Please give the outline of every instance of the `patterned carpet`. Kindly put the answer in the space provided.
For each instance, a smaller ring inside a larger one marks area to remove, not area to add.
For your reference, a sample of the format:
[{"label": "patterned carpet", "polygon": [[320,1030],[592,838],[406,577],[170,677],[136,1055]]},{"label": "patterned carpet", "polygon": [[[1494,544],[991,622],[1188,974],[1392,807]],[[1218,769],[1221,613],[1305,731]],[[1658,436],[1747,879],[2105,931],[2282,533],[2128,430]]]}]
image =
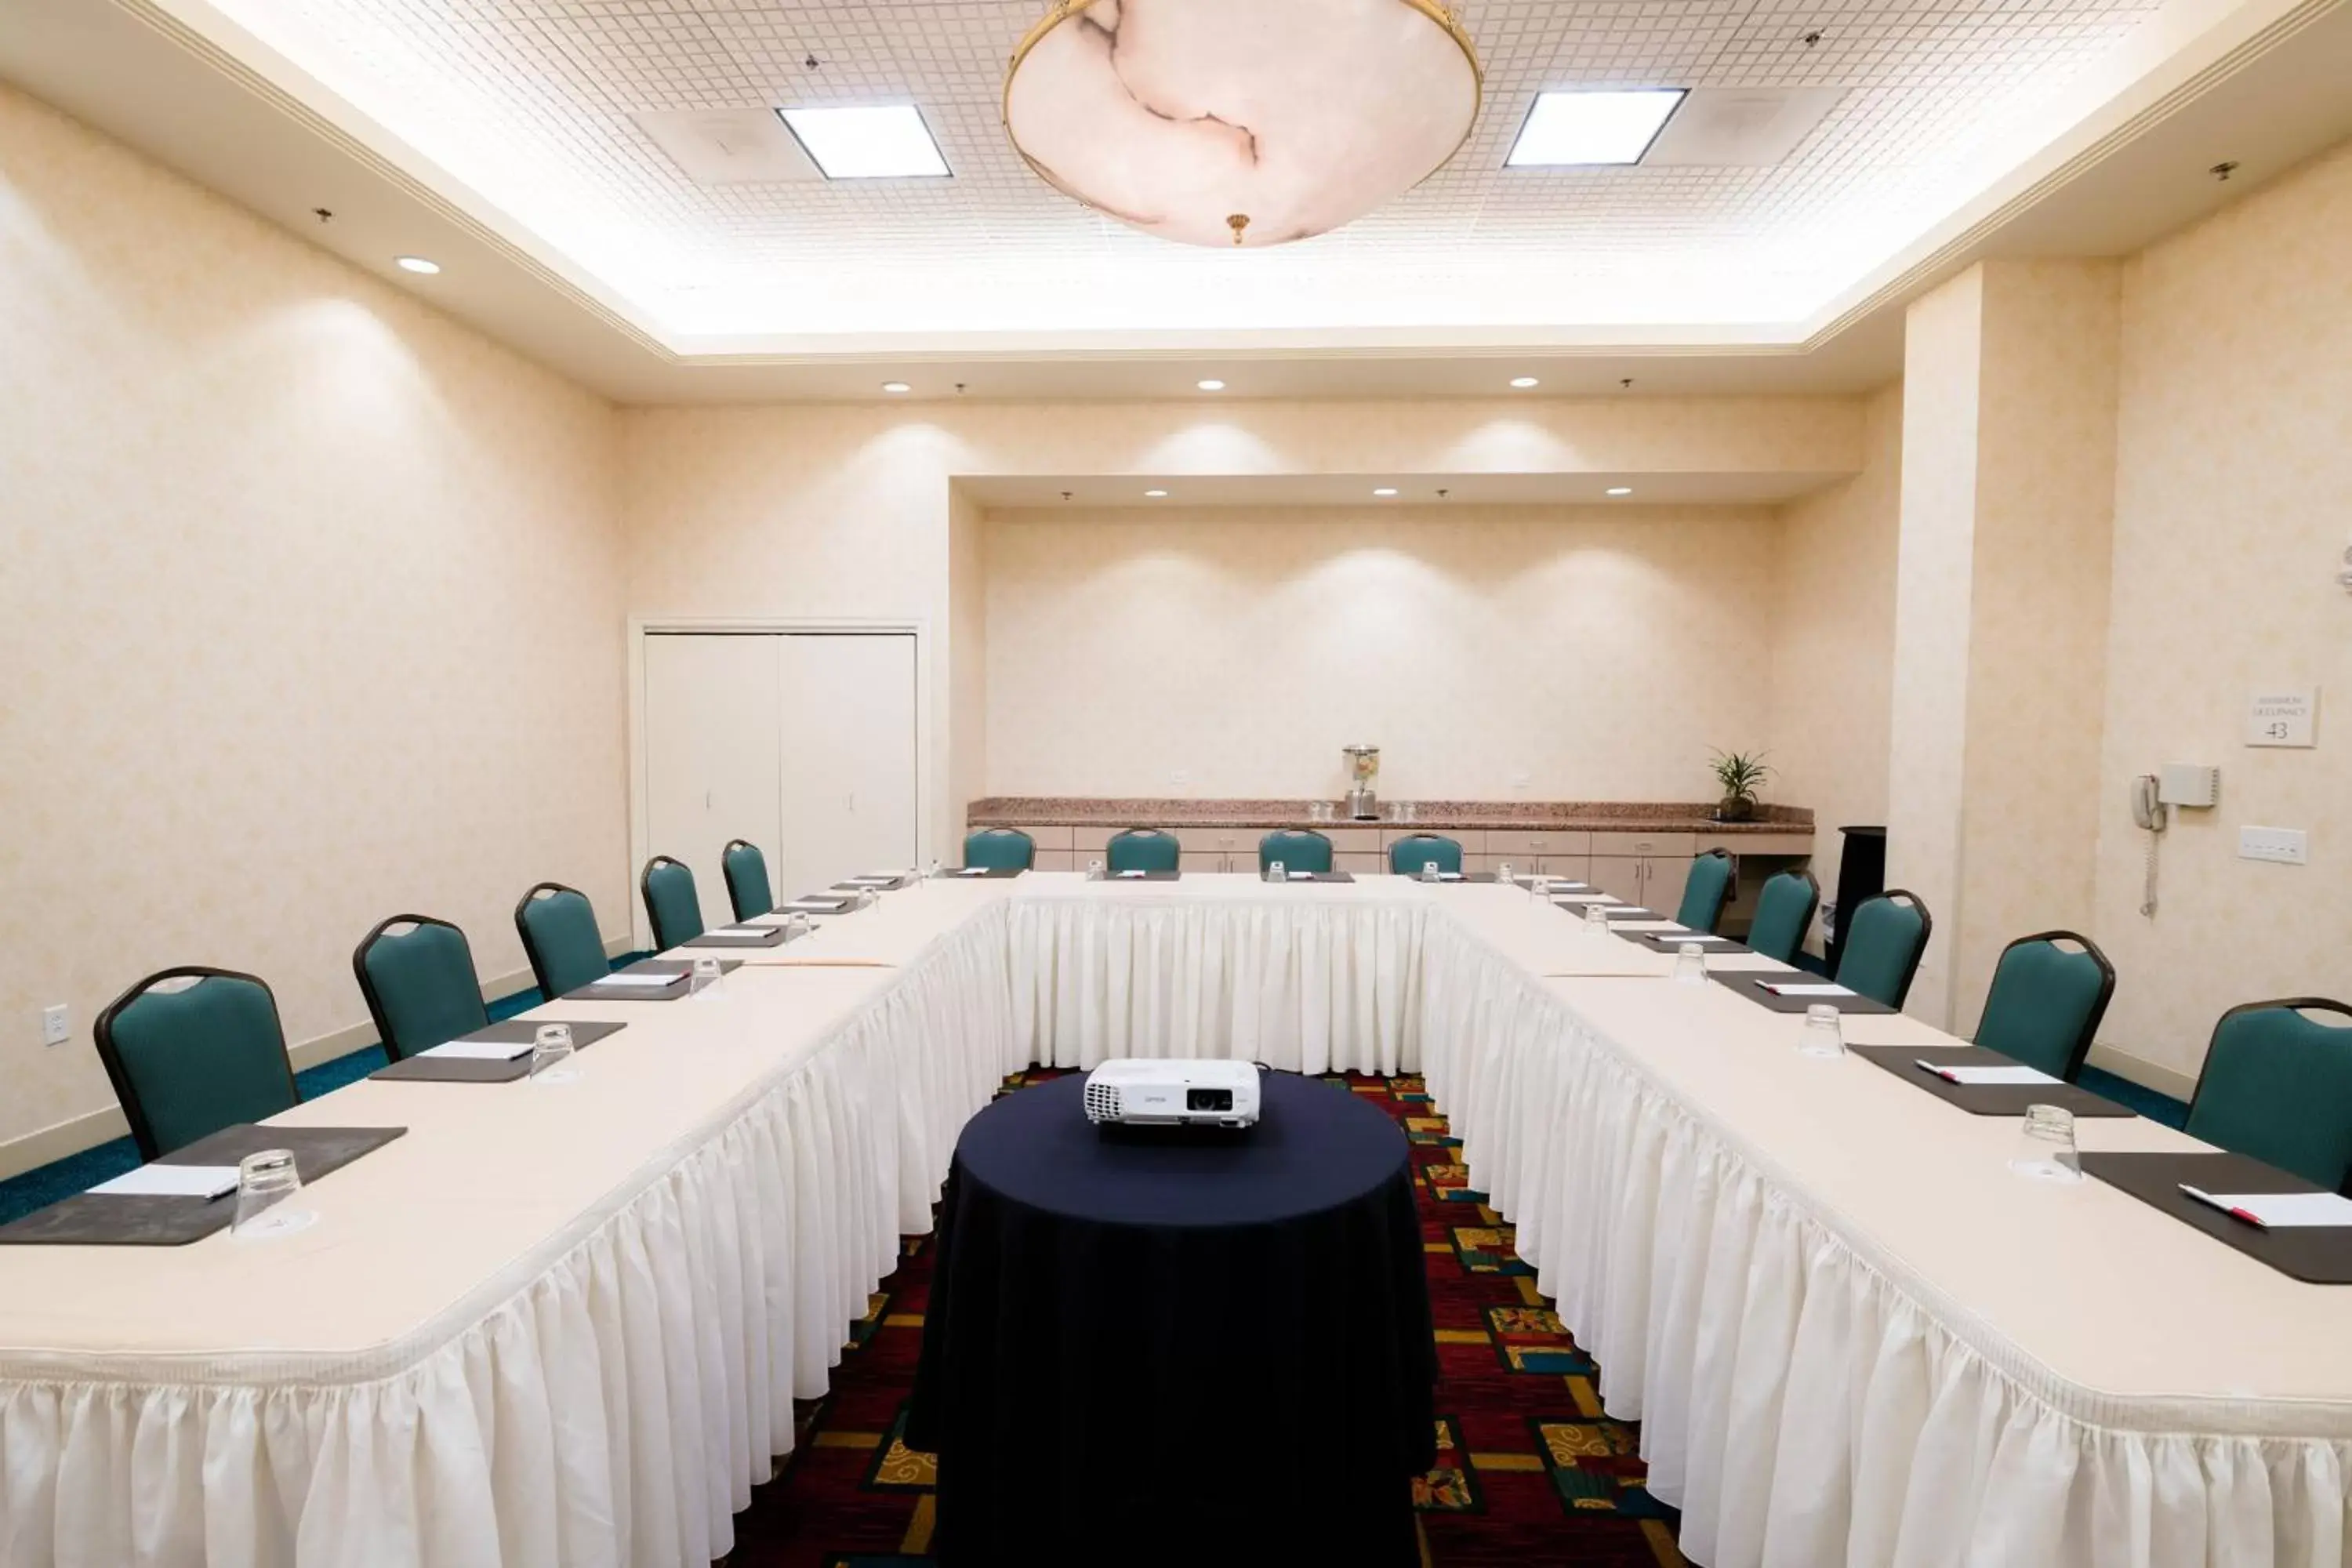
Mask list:
[{"label": "patterned carpet", "polygon": [[[1595,1366],[1563,1329],[1512,1248],[1512,1230],[1467,1187],[1457,1147],[1417,1079],[1347,1078],[1346,1087],[1399,1118],[1412,1141],[1440,1363],[1439,1468],[1414,1482],[1425,1563],[1439,1568],[1529,1568],[1555,1564],[1649,1568],[1683,1563],[1675,1543],[1675,1514],[1644,1491],[1634,1428],[1601,1415]],[[933,1527],[932,1460],[898,1439],[919,1353],[930,1260],[924,1238],[908,1238],[899,1268],[873,1297],[826,1398],[800,1406],[797,1452],[739,1521],[732,1568],[914,1568],[924,1563]],[[1244,1484],[1280,1485],[1279,1478],[1248,1479],[1245,1439],[1235,1461]],[[1008,1080],[1008,1089],[1056,1075],[1040,1072]]]}]

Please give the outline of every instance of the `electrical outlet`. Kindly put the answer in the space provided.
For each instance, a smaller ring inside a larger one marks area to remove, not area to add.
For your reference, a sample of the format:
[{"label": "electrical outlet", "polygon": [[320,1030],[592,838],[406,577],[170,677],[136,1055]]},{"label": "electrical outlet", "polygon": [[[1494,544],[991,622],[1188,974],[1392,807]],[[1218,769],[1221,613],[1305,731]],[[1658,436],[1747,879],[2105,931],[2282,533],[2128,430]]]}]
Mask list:
[{"label": "electrical outlet", "polygon": [[2306,832],[2299,829],[2242,826],[2239,834],[2238,858],[2294,865],[2307,865]]},{"label": "electrical outlet", "polygon": [[44,1046],[54,1046],[66,1043],[69,1037],[69,1025],[68,1006],[61,1004],[45,1007],[42,1012],[42,1035]]}]

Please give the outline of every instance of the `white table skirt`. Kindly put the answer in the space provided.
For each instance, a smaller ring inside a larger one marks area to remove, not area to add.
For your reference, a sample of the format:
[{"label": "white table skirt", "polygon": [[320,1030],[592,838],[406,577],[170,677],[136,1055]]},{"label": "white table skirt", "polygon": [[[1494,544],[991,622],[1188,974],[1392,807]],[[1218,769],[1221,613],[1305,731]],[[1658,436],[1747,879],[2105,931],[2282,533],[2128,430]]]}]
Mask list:
[{"label": "white table skirt", "polygon": [[[15,1249],[0,1256],[0,1561],[11,1564],[704,1564],[730,1546],[732,1516],[791,1442],[790,1399],[823,1393],[846,1324],[895,1259],[898,1234],[924,1229],[957,1132],[1006,1072],[1033,1059],[1082,1066],[1113,1054],[1229,1055],[1310,1070],[1425,1071],[1480,1185],[1518,1226],[1519,1249],[1602,1366],[1611,1412],[1641,1421],[1653,1489],[1683,1508],[1685,1552],[1713,1568],[1769,1564],[2344,1568],[2352,1399],[2180,1400],[2087,1392],[2048,1375],[1675,1091],[1633,1041],[1597,1029],[1543,975],[1607,973],[1634,951],[1496,889],[1423,889],[1391,881],[1274,890],[1238,878],[1110,889],[1040,877],[898,894],[795,948],[810,959],[904,963],[884,982],[743,971],[727,983],[741,1012],[647,1008],[631,1017],[772,1022],[773,1064],[593,1204],[409,1331],[340,1351],[315,1348],[331,1303],[258,1298],[226,1327],[187,1316],[234,1293],[124,1301],[88,1284],[142,1278],[123,1249]],[[827,984],[863,999],[836,1016],[797,1018],[787,1001]],[[497,1093],[400,1086],[450,1115],[481,1115]],[[235,1246],[220,1237],[181,1251],[189,1268],[235,1267]],[[105,1321],[84,1331],[56,1303],[79,1284]],[[663,1060],[651,1035],[590,1073]],[[2282,1328],[2339,1359],[2352,1352],[2301,1320]],[[320,1195],[369,1192],[365,1161]],[[336,1096],[289,1119],[336,1121]]]}]

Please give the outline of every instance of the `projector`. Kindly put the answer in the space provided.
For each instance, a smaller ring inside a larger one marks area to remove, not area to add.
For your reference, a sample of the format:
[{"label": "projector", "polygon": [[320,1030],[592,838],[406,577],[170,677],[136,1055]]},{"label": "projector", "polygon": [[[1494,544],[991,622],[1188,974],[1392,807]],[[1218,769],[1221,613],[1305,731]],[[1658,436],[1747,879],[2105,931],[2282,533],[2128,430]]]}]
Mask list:
[{"label": "projector", "polygon": [[1114,1058],[1101,1063],[1087,1075],[1083,1094],[1084,1110],[1090,1122],[1141,1126],[1191,1125],[1229,1128],[1253,1126],[1260,1113],[1259,1070],[1251,1063],[1221,1059]]}]

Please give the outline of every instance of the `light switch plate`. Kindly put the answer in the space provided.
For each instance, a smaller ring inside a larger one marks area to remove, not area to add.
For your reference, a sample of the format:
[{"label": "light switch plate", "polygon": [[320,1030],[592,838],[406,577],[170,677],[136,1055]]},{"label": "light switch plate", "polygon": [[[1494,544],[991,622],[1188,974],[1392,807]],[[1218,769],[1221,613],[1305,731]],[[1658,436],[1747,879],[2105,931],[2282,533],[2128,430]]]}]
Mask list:
[{"label": "light switch plate", "polygon": [[2307,838],[2305,830],[2276,827],[2241,826],[2239,839],[2239,858],[2294,865],[2307,865]]},{"label": "light switch plate", "polygon": [[42,1012],[42,1030],[44,1046],[54,1046],[65,1043],[69,1037],[68,1010],[67,1005],[55,1005],[44,1008]]}]

